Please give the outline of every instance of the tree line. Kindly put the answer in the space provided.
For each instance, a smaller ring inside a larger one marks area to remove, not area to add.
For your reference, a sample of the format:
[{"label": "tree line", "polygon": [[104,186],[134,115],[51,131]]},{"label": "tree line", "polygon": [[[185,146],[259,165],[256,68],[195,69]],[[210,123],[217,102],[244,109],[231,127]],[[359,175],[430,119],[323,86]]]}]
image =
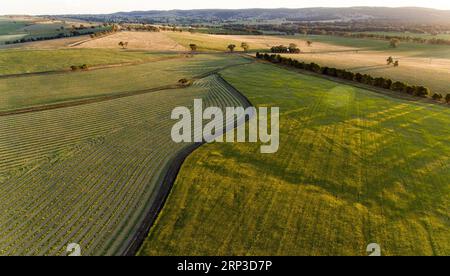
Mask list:
[{"label": "tree line", "polygon": [[290,44],[289,47],[287,47],[283,45],[275,46],[271,48],[271,52],[274,53],[286,53],[297,54],[301,53],[301,51],[297,46],[296,44]]},{"label": "tree line", "polygon": [[121,28],[126,30],[129,31],[155,32],[160,32],[160,28],[152,25],[142,24],[123,24],[122,23]]},{"label": "tree line", "polygon": [[71,37],[81,36],[85,35],[89,35],[92,37],[104,35],[113,32],[111,29],[106,29],[106,30],[102,28],[100,29],[94,28],[96,29],[89,29],[89,31],[85,31],[88,29],[76,30],[74,29],[69,32],[63,32],[56,34],[52,35],[48,35],[36,37],[32,36],[19,39],[11,41],[7,41],[3,44],[9,45],[12,44],[16,44],[30,42],[41,41],[57,39]]},{"label": "tree line", "polygon": [[[338,78],[350,81],[354,81],[363,84],[373,86],[379,88],[388,89],[392,91],[405,93],[419,97],[426,97],[432,93],[429,88],[422,86],[409,85],[403,82],[398,81],[394,81],[390,79],[381,77],[372,77],[371,75],[351,72],[346,70],[329,67],[323,67],[315,63],[307,63],[299,61],[295,59],[283,57],[278,54],[272,54],[270,55],[266,53],[263,54],[258,52],[255,56],[259,59],[262,59],[274,63],[281,64],[296,68],[310,71],[315,73]],[[440,101],[444,98],[441,94],[435,94],[431,97],[435,100]],[[450,94],[446,95],[445,101],[450,104]]]}]

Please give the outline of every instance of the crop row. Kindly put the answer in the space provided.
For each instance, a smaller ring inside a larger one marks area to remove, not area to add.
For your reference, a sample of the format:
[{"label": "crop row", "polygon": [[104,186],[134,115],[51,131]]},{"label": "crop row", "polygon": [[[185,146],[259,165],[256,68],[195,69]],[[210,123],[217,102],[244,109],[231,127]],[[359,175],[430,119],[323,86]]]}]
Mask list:
[{"label": "crop row", "polygon": [[[118,254],[142,222],[147,212],[149,202],[155,198],[161,175],[165,173],[168,163],[187,144],[175,144],[169,136],[173,122],[170,118],[170,111],[177,106],[192,106],[193,98],[203,98],[206,106],[217,106],[221,107],[242,105],[214,75],[195,83],[192,87],[180,90],[162,92],[78,107],[0,118],[5,124],[0,124],[4,131],[0,136],[1,164],[11,164],[2,168],[6,173],[32,161],[36,162],[42,155],[53,156],[55,148],[61,149],[61,157],[54,159],[48,158],[38,163],[34,169],[12,176],[0,184],[0,255],[64,255],[67,244],[75,242],[81,244],[84,255]],[[24,139],[9,143],[14,134]]]}]

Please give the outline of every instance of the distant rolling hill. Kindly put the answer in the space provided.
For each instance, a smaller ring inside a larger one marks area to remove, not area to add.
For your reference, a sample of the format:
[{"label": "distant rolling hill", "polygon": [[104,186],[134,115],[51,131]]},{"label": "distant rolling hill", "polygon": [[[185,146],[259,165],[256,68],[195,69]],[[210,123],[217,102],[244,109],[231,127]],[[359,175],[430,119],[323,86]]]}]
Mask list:
[{"label": "distant rolling hill", "polygon": [[292,9],[245,9],[227,10],[221,9],[187,10],[150,11],[119,12],[119,13],[99,15],[72,15],[67,17],[94,20],[144,20],[165,22],[190,20],[197,21],[220,21],[253,20],[271,20],[284,19],[300,21],[325,21],[334,20],[338,21],[359,20],[365,20],[369,19],[416,23],[433,23],[450,24],[450,11],[422,8],[409,7],[399,8],[371,7],[352,7],[350,8],[314,8]]}]

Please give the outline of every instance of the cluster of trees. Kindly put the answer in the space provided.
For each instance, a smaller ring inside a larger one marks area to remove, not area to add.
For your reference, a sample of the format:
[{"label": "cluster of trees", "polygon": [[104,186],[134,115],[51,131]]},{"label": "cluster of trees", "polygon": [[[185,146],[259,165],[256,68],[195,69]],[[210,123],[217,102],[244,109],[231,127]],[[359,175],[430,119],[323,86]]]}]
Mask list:
[{"label": "cluster of trees", "polygon": [[450,94],[447,94],[445,98],[444,98],[442,94],[436,93],[434,94],[433,94],[432,98],[437,101],[441,101],[443,100],[448,104],[450,104]]},{"label": "cluster of trees", "polygon": [[183,28],[179,28],[175,26],[166,26],[162,25],[164,26],[159,27],[160,30],[165,31],[179,32],[183,32],[184,31]]},{"label": "cluster of trees", "polygon": [[72,71],[84,70],[88,70],[89,69],[88,65],[84,64],[82,65],[73,65],[70,67]]},{"label": "cluster of trees", "polygon": [[398,92],[401,92],[420,97],[425,97],[430,94],[430,90],[423,86],[412,86],[400,81],[393,81],[393,80],[381,77],[375,78],[367,74],[355,73],[340,69],[327,67],[323,67],[315,63],[307,63],[273,54],[273,55],[257,53],[255,57],[266,60],[273,63],[278,63],[305,70],[311,71],[315,73],[321,74],[346,80],[353,81],[380,88],[387,89]]},{"label": "cluster of trees", "polygon": [[391,56],[385,61],[387,61],[387,65],[394,65],[394,67],[399,67],[399,60],[393,60],[395,59]]},{"label": "cluster of trees", "polygon": [[128,31],[134,31],[151,32],[160,32],[160,28],[152,25],[144,24],[125,24],[121,26],[124,29]]},{"label": "cluster of trees", "polygon": [[285,53],[296,54],[301,53],[301,51],[297,46],[296,44],[290,44],[289,47],[287,47],[283,45],[275,46],[271,48],[271,52],[274,53]]},{"label": "cluster of trees", "polygon": [[182,80],[181,78],[178,82],[180,85],[187,86],[191,83],[188,79],[184,78]]},{"label": "cluster of trees", "polygon": [[118,27],[115,25],[113,25],[111,29],[103,31],[92,33],[94,34],[90,34],[90,37],[93,38],[101,37],[109,35],[114,33],[118,31]]},{"label": "cluster of trees", "polygon": [[198,46],[197,45],[192,43],[192,44],[189,45],[191,49],[192,52],[196,52],[198,48]]},{"label": "cluster of trees", "polygon": [[117,44],[124,49],[126,49],[127,48],[129,43],[128,42],[124,42],[122,41]]}]

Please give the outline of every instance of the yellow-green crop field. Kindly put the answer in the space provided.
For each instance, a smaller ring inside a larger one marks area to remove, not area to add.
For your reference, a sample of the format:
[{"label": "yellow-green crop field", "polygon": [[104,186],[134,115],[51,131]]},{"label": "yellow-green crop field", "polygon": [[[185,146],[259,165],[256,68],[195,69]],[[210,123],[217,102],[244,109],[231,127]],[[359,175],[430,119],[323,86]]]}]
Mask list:
[{"label": "yellow-green crop field", "polygon": [[221,75],[242,93],[256,106],[280,106],[280,149],[276,154],[260,155],[258,144],[212,144],[202,147],[191,155],[184,164],[168,200],[157,223],[152,229],[145,244],[140,251],[140,255],[366,255],[366,246],[371,243],[379,243],[383,255],[450,255],[449,211],[450,203],[450,110],[444,106],[397,99],[315,77],[303,75],[265,64],[253,64],[224,70]]}]

